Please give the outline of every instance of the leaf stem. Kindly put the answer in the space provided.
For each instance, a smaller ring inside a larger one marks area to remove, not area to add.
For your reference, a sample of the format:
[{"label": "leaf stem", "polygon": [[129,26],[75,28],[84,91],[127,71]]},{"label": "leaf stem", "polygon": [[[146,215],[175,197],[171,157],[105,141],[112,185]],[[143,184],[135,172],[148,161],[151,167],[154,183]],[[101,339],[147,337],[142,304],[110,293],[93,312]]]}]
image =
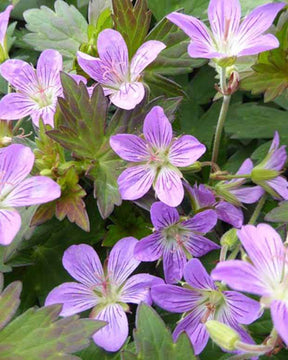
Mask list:
[{"label": "leaf stem", "polygon": [[264,194],[259,201],[257,205],[254,210],[253,214],[252,214],[250,219],[248,223],[248,224],[252,225],[255,224],[255,223],[259,216],[264,205],[266,201],[267,196],[268,195]]},{"label": "leaf stem", "polygon": [[217,163],[221,138],[222,133],[228,110],[231,97],[231,95],[225,95],[227,89],[226,78],[226,69],[225,67],[221,67],[220,76],[220,85],[221,89],[224,94],[223,96],[223,100],[218,120],[214,139],[213,149],[212,156],[212,160],[210,160],[214,163]]}]

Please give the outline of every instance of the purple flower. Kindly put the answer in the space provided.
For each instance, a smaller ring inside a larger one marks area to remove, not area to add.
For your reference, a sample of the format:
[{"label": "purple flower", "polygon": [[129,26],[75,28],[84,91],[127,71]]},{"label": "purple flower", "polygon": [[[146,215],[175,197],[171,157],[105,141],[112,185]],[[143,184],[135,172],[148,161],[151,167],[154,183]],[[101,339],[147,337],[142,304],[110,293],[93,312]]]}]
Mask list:
[{"label": "purple flower", "polygon": [[184,195],[184,191],[181,179],[182,175],[177,167],[186,167],[194,163],[206,151],[205,146],[198,141],[195,137],[188,135],[184,135],[177,139],[172,138],[172,126],[161,107],[155,106],[146,116],[143,127],[144,139],[135,135],[129,134],[118,134],[110,138],[110,146],[119,156],[125,160],[137,164],[129,167],[119,176],[118,181],[119,189],[122,199],[131,200],[135,200],[140,198],[147,193],[152,184],[158,198],[167,205],[175,207],[179,205],[183,199]]},{"label": "purple flower", "polygon": [[206,209],[213,209],[219,219],[230,224],[234,227],[239,228],[243,225],[243,213],[240,208],[235,206],[228,202],[221,200],[217,202],[213,192],[202,184],[198,185],[197,184],[192,187],[188,184],[184,182],[184,185],[189,194],[192,204],[194,212],[198,212]]},{"label": "purple flower", "polygon": [[252,174],[252,181],[260,185],[269,193],[274,197],[278,199],[283,199],[288,200],[288,183],[285,177],[279,176],[284,167],[287,159],[286,146],[284,145],[279,148],[279,135],[277,131],[276,131],[270,148],[267,155],[264,160],[253,169]]},{"label": "purple flower", "polygon": [[198,58],[206,58],[213,59],[230,58],[258,54],[258,53],[278,47],[279,43],[276,37],[271,34],[264,34],[268,28],[272,25],[274,19],[277,14],[285,5],[284,3],[265,4],[256,8],[248,15],[244,19],[240,25],[241,13],[241,9],[239,0],[211,0],[208,9],[208,16],[212,33],[203,22],[194,17],[175,12],[168,15],[167,18],[178,26],[191,38],[191,42],[188,47],[188,52],[191,57]]},{"label": "purple flower", "polygon": [[14,6],[10,5],[5,9],[5,11],[0,13],[0,60],[3,56],[4,59],[7,57],[6,51],[6,46],[5,42],[7,29],[9,20],[10,14]]},{"label": "purple flower", "polygon": [[21,226],[21,218],[19,214],[14,208],[17,207],[40,204],[51,201],[59,197],[61,193],[59,185],[48,177],[42,176],[35,176],[25,179],[32,169],[34,162],[34,155],[30,148],[17,144],[0,149],[0,245],[9,245],[12,241],[19,230]]},{"label": "purple flower", "polygon": [[118,107],[128,110],[133,109],[136,105],[140,103],[144,96],[145,92],[144,85],[140,82],[141,74],[146,67],[155,60],[158,55],[166,46],[162,42],[154,40],[148,41],[141,45],[132,59],[130,65],[127,46],[121,34],[117,31],[110,29],[105,29],[99,35],[97,41],[97,48],[99,55],[99,59],[81,52],[77,53],[78,63],[87,74],[102,85],[104,90],[105,95],[109,95],[112,103]]},{"label": "purple flower", "polygon": [[213,271],[212,274],[213,279],[223,281],[236,290],[244,291],[261,296],[261,304],[265,307],[270,307],[273,322],[276,330],[288,346],[288,281],[287,250],[277,232],[270,226],[266,224],[259,224],[257,227],[250,225],[243,226],[237,233],[239,238],[251,261],[231,260],[219,263]]},{"label": "purple flower", "polygon": [[[36,70],[29,64],[21,60],[15,59],[5,61],[0,67],[0,74],[15,88],[16,92],[5,95],[0,102],[0,118],[6,120],[16,120],[30,115],[34,124],[38,127],[39,121],[41,117],[44,123],[53,126],[57,100],[57,97],[62,96],[62,85],[60,79],[60,72],[62,69],[62,56],[58,51],[49,49],[42,52],[38,60],[37,66]],[[77,82],[81,81],[83,77],[71,75]]]},{"label": "purple flower", "polygon": [[181,221],[178,213],[176,209],[168,206],[160,202],[155,202],[151,208],[151,220],[155,230],[153,234],[142,239],[136,244],[134,254],[137,259],[143,261],[154,261],[162,257],[166,283],[176,283],[182,278],[184,267],[187,261],[186,258],[192,255],[198,257],[202,256],[214,249],[219,249],[218,245],[202,235],[212,230],[217,221],[217,217],[214,211],[210,210],[204,211],[185,221]]},{"label": "purple flower", "polygon": [[189,336],[195,350],[195,354],[199,354],[205,347],[208,341],[209,336],[204,323],[209,320],[216,320],[229,326],[236,330],[245,342],[253,342],[250,337],[240,324],[250,324],[259,317],[260,309],[259,303],[237,292],[231,291],[222,291],[220,285],[215,284],[198,259],[192,259],[186,265],[184,269],[184,277],[187,283],[184,287],[172,285],[154,285],[151,292],[153,301],[159,306],[168,311],[187,314],[180,321],[174,330],[173,337],[175,341],[184,330]]},{"label": "purple flower", "polygon": [[128,323],[125,311],[129,311],[128,303],[138,304],[143,301],[151,303],[150,292],[151,283],[163,283],[161,279],[148,274],[137,274],[128,279],[129,275],[136,269],[140,262],[133,257],[135,244],[138,242],[135,238],[129,237],[121,240],[114,246],[110,253],[107,264],[103,268],[96,252],[91,246],[84,244],[70,246],[65,252],[63,258],[63,265],[70,275],[79,282],[70,282],[62,284],[51,291],[45,301],[45,306],[58,303],[63,304],[62,310],[60,315],[65,316],[69,316],[93,308],[90,317],[100,320],[106,321],[107,325],[95,333],[93,337],[96,344],[108,351],[118,351],[124,343],[128,335]]},{"label": "purple flower", "polygon": [[[259,186],[241,186],[248,180],[245,177],[241,178],[237,178],[227,181],[221,181],[217,183],[215,187],[215,191],[219,197],[224,199],[229,202],[237,206],[241,206],[243,202],[244,203],[251,204],[258,201],[259,199],[264,193],[263,189]],[[251,173],[253,169],[253,165],[252,161],[248,157],[243,163],[235,175],[247,175],[251,178]]]}]

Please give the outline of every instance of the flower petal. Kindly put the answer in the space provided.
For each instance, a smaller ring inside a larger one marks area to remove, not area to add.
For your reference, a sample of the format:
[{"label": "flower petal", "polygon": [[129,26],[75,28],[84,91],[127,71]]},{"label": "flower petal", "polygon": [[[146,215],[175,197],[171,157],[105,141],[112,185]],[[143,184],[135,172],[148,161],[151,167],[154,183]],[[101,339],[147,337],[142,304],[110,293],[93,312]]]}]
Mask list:
[{"label": "flower petal", "polygon": [[173,207],[167,205],[161,202],[156,202],[152,204],[150,212],[151,220],[153,225],[155,229],[159,230],[174,224],[178,222],[179,220],[179,215],[177,210]]},{"label": "flower petal", "polygon": [[217,215],[219,219],[230,224],[234,227],[239,228],[243,225],[244,218],[243,213],[241,209],[229,203],[224,201],[220,201],[216,206],[215,208]]},{"label": "flower petal", "polygon": [[13,207],[34,205],[49,202],[60,197],[61,195],[61,188],[56,182],[49,178],[44,176],[35,176],[25,180],[16,186],[14,188],[7,196],[3,202],[4,205]]},{"label": "flower petal", "polygon": [[136,166],[130,167],[123,171],[117,180],[119,188],[119,191],[123,200],[135,200],[140,198],[148,192],[151,187],[155,177],[155,170],[143,165]]},{"label": "flower petal", "polygon": [[40,110],[36,110],[31,113],[32,122],[33,122],[35,126],[39,127],[39,122],[40,118],[42,119],[44,124],[54,127],[54,117],[56,109],[57,97],[55,97],[55,103],[39,109]]},{"label": "flower petal", "polygon": [[213,229],[217,222],[217,216],[214,210],[206,210],[201,212],[200,212],[195,215],[189,219],[183,222],[182,221],[182,225],[192,231],[205,234]]},{"label": "flower petal", "polygon": [[11,93],[6,95],[1,99],[0,104],[0,118],[4,120],[17,120],[25,117],[31,114],[36,110],[37,112],[38,107],[37,103],[24,94],[16,93]]},{"label": "flower petal", "polygon": [[173,142],[169,152],[169,160],[174,166],[179,167],[184,167],[188,166],[192,164],[197,160],[205,153],[206,149],[205,145],[201,144],[196,138],[190,135],[184,135],[177,139]]},{"label": "flower petal", "polygon": [[211,28],[215,37],[217,41],[221,43],[230,39],[238,32],[240,22],[241,14],[241,8],[239,0],[229,0],[228,2],[225,0],[211,0],[209,4],[208,11],[208,16]]},{"label": "flower petal", "polygon": [[264,278],[267,285],[269,284],[272,286],[277,282],[281,281],[283,273],[283,265],[285,261],[285,250],[281,239],[277,232],[269,225],[265,224],[260,224],[256,227],[251,225],[244,225],[237,233],[238,236],[247,253],[254,265],[258,270],[260,275]]},{"label": "flower petal", "polygon": [[200,257],[204,255],[213,250],[219,249],[221,247],[212,241],[200,235],[194,234],[192,232],[189,238],[185,243],[184,245],[186,249],[187,249],[189,253],[196,257]]},{"label": "flower petal", "polygon": [[226,317],[231,317],[236,323],[245,324],[250,324],[254,321],[261,316],[261,312],[260,303],[240,293],[233,291],[224,291],[226,306]]},{"label": "flower petal", "polygon": [[37,68],[36,72],[41,86],[46,90],[48,89],[52,92],[53,87],[53,92],[57,92],[59,97],[62,93],[61,89],[62,89],[60,78],[60,72],[63,66],[62,56],[57,50],[47,49],[42,52],[38,60],[37,64]]},{"label": "flower petal", "polygon": [[78,245],[73,245],[68,248],[64,253],[62,261],[64,267],[73,278],[80,282],[88,287],[94,286],[101,283],[104,276],[103,269],[99,258],[95,250],[91,246],[84,244]]},{"label": "flower petal", "polygon": [[160,284],[164,282],[163,280],[155,276],[148,274],[136,274],[127,280],[121,290],[121,296],[119,301],[126,303],[131,303],[138,304],[143,301],[147,303],[151,304],[151,300],[150,291],[151,287],[157,284]]},{"label": "flower petal", "polygon": [[162,50],[166,48],[166,45],[162,42],[154,40],[150,40],[141,45],[133,57],[131,61],[130,70],[130,74],[132,81],[137,81],[137,79],[143,70],[151,63],[156,59],[158,55]]},{"label": "flower petal", "polygon": [[[270,50],[271,48],[278,47],[278,40],[274,36],[270,34],[266,35],[262,35],[272,24],[274,19],[278,13],[285,5],[284,3],[270,3],[258,7],[253,10],[243,21],[240,26],[238,36],[238,46],[241,51],[239,55],[243,56],[256,54],[261,51]],[[265,48],[265,41],[267,45]]]},{"label": "flower petal", "polygon": [[237,199],[238,200],[243,203],[250,204],[257,202],[264,193],[265,192],[261,187],[261,186],[245,186],[237,189],[233,189],[229,190]]},{"label": "flower petal", "polygon": [[274,300],[271,305],[271,314],[273,322],[274,325],[277,331],[287,346],[288,346],[288,329],[287,325],[288,321],[288,306],[286,302],[279,300]]},{"label": "flower petal", "polygon": [[4,44],[4,41],[6,36],[7,28],[9,20],[10,14],[13,8],[13,5],[10,5],[6,7],[6,9],[2,12],[0,14],[0,43],[2,46],[3,48]]},{"label": "flower petal", "polygon": [[186,265],[184,269],[184,277],[188,284],[194,288],[198,289],[211,290],[215,290],[216,288],[212,279],[208,274],[206,270],[198,259],[191,259]]},{"label": "flower petal", "polygon": [[281,176],[279,176],[275,178],[266,182],[266,184],[270,186],[276,193],[278,193],[281,199],[288,200],[288,184],[287,179]]},{"label": "flower petal", "polygon": [[23,145],[18,144],[14,144],[4,148],[0,149],[0,190],[1,198],[3,199],[10,193],[13,188],[24,180],[28,175],[32,169],[34,162],[34,155],[30,148]]},{"label": "flower petal", "polygon": [[245,43],[245,48],[237,54],[239,55],[237,56],[249,56],[258,54],[262,52],[274,49],[279,47],[279,42],[277,38],[274,35],[270,34],[265,34],[267,35],[258,36],[254,41],[250,40]]},{"label": "flower petal", "polygon": [[134,254],[135,258],[141,261],[153,261],[157,260],[162,256],[163,252],[162,236],[160,232],[157,231],[151,235],[145,237],[138,242],[135,247]]},{"label": "flower petal", "polygon": [[109,279],[120,286],[137,267],[141,262],[134,257],[134,252],[135,246],[138,242],[138,240],[132,237],[128,237],[122,239],[116,243],[112,249],[109,255],[108,262],[108,267],[107,265]]},{"label": "flower petal", "polygon": [[48,295],[45,301],[45,306],[56,304],[63,304],[60,316],[68,316],[76,314],[84,311],[94,307],[98,302],[98,298],[94,291],[84,285],[72,282],[67,282],[69,283],[64,283],[57,287],[52,290]]},{"label": "flower petal", "polygon": [[156,150],[165,149],[170,145],[172,138],[172,126],[165,114],[163,109],[159,106],[154,106],[150,111],[145,118],[143,127],[143,131],[145,138],[150,145]]},{"label": "flower petal", "polygon": [[157,177],[155,186],[154,186],[157,197],[164,203],[172,207],[179,206],[182,201],[184,197],[184,191],[181,179],[179,175],[176,171],[172,169],[167,167],[163,167],[160,171]]},{"label": "flower petal", "polygon": [[19,90],[24,93],[32,95],[38,90],[38,83],[35,70],[31,65],[22,60],[15,59],[11,59],[6,61],[0,65],[0,72],[3,77],[17,90]]},{"label": "flower petal", "polygon": [[21,225],[21,217],[17,211],[15,210],[0,210],[0,244],[5,246],[10,244],[20,229]]},{"label": "flower petal", "polygon": [[223,281],[232,288],[241,291],[243,291],[258,295],[270,294],[266,287],[264,282],[259,278],[259,272],[249,263],[239,260],[229,260],[227,261],[218,263],[216,267],[212,272],[211,275],[214,280],[218,280]]},{"label": "flower petal", "polygon": [[196,355],[200,354],[205,347],[209,339],[209,335],[204,324],[200,321],[205,315],[207,308],[202,306],[201,308],[200,306],[196,308],[188,315],[182,320],[178,324],[173,333],[173,339],[176,340],[180,334],[184,331],[187,333],[193,346],[195,354]]},{"label": "flower petal", "polygon": [[118,75],[126,77],[129,68],[128,51],[127,46],[122,36],[118,31],[111,29],[104,29],[99,35],[97,41],[97,49],[101,60],[108,70],[110,69],[112,73],[118,74]]},{"label": "flower petal", "polygon": [[192,187],[188,184],[185,182],[183,182],[185,188],[193,199],[193,202],[195,202],[195,207],[197,210],[202,208],[207,207],[213,206],[216,202],[215,196],[214,195],[212,191],[207,188],[206,188],[204,184],[200,184],[198,185],[196,184]]},{"label": "flower petal", "polygon": [[173,12],[166,17],[175,24],[187,34],[192,40],[188,48],[188,52],[191,57],[197,57],[210,58],[217,57],[217,52],[213,44],[213,41],[210,35],[209,31],[203,22],[194,17],[179,13]]},{"label": "flower petal", "polygon": [[127,161],[135,162],[139,162],[143,161],[148,160],[149,154],[147,150],[147,146],[145,141],[141,138],[135,135],[131,134],[118,134],[110,137],[110,145],[115,152],[123,159]]},{"label": "flower petal", "polygon": [[187,261],[186,256],[183,250],[177,243],[174,242],[164,247],[163,256],[163,267],[165,279],[166,283],[170,284],[177,283],[182,278],[183,274],[183,270],[185,265]]},{"label": "flower petal", "polygon": [[152,298],[155,303],[160,307],[170,312],[179,313],[187,312],[192,310],[197,304],[197,303],[201,297],[198,292],[189,289],[174,285],[168,285],[165,284],[161,285],[156,285],[152,287],[151,292]]},{"label": "flower petal", "polygon": [[127,317],[123,309],[120,305],[116,304],[112,304],[107,306],[94,318],[97,320],[107,321],[107,325],[100,329],[93,335],[93,339],[97,346],[101,347],[107,351],[114,352],[118,351],[122,346],[127,338],[128,334],[128,324]]},{"label": "flower petal", "polygon": [[85,72],[87,74],[93,79],[100,83],[101,84],[105,84],[109,86],[114,86],[116,85],[114,77],[111,78],[111,73],[110,75],[108,69],[106,69],[102,61],[98,58],[93,57],[78,50],[77,55],[77,61],[79,65]]},{"label": "flower petal", "polygon": [[110,96],[110,99],[113,104],[118,107],[127,110],[131,110],[135,108],[143,99],[145,95],[145,90],[144,85],[140,82],[132,82],[130,83],[126,82],[121,85],[118,91],[113,92]]}]

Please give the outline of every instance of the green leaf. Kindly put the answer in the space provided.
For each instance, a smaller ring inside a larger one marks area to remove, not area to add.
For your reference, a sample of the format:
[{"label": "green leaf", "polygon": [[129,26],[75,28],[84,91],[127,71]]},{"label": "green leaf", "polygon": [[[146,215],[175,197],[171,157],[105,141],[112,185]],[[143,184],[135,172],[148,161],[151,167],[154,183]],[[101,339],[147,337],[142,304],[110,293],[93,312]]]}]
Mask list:
[{"label": "green leaf", "polygon": [[251,91],[254,94],[264,93],[264,101],[268,102],[280,95],[288,88],[288,45],[287,41],[288,35],[288,24],[287,20],[281,30],[276,33],[280,43],[279,47],[273,50],[265,52],[259,54],[257,63],[252,67],[254,71],[251,75],[243,79],[240,84],[242,89]]},{"label": "green leaf", "polygon": [[158,23],[151,31],[145,40],[155,40],[162,41],[167,47],[162,51],[160,53],[156,59],[146,70],[166,75],[174,75],[192,72],[194,67],[198,67],[205,63],[205,60],[201,59],[192,59],[187,52],[187,47],[190,41],[186,34],[182,30],[167,19],[165,18]]},{"label": "green leaf", "polygon": [[194,355],[191,343],[186,333],[182,333],[179,337],[177,343],[174,343],[170,332],[163,321],[153,308],[143,303],[138,306],[136,317],[136,330],[134,330],[134,340],[136,344],[137,356],[135,357],[129,352],[124,351],[122,355],[122,360],[128,360],[136,358],[140,360],[192,360],[197,358]]},{"label": "green leaf", "polygon": [[278,207],[275,208],[267,214],[266,213],[265,220],[267,221],[283,223],[288,223],[288,201],[284,201],[279,203]]},{"label": "green leaf", "polygon": [[283,139],[288,139],[288,131],[287,112],[266,106],[261,106],[254,103],[245,103],[240,105],[238,104],[232,105],[229,110],[225,128],[226,132],[232,134],[232,138],[241,139],[251,139],[272,138],[276,130],[281,134]]},{"label": "green leaf", "polygon": [[185,94],[181,86],[174,81],[165,77],[162,75],[151,71],[144,73],[144,77],[143,77],[145,82],[149,87],[151,94],[152,97],[158,97],[163,95],[167,97],[181,97],[185,96]]},{"label": "green leaf", "polygon": [[0,333],[0,358],[4,360],[13,360],[17,359],[26,360],[30,360],[49,359],[54,360],[61,359],[74,360],[79,358],[70,354],[86,347],[89,343],[89,338],[99,329],[104,326],[104,322],[88,319],[81,319],[77,316],[72,316],[57,320],[61,309],[61,305],[54,305],[38,309],[31,308],[8,324]]},{"label": "green leaf", "polygon": [[24,35],[24,40],[36,50],[41,51],[50,48],[57,50],[64,56],[72,60],[70,62],[71,69],[74,57],[81,44],[88,41],[87,32],[87,22],[80,12],[73,6],[69,6],[64,0],[57,0],[54,5],[55,9],[55,12],[45,6],[41,6],[41,9],[31,9],[24,12],[24,18],[26,22],[26,27],[31,33]]},{"label": "green leaf", "polygon": [[108,352],[97,346],[96,346],[94,342],[92,342],[89,347],[85,349],[78,353],[76,354],[83,360],[120,360],[120,353]]},{"label": "green leaf", "polygon": [[114,13],[113,17],[116,30],[120,32],[125,40],[128,48],[130,60],[137,50],[142,44],[148,32],[150,24],[151,18],[151,14],[148,9],[146,0],[137,0],[134,6],[130,0],[112,0]]},{"label": "green leaf", "polygon": [[3,276],[0,272],[0,331],[6,326],[15,314],[20,304],[20,295],[22,288],[22,284],[18,281],[11,283],[7,286],[3,292],[2,293],[3,280]]},{"label": "green leaf", "polygon": [[102,245],[105,246],[113,246],[120,239],[128,236],[132,236],[138,239],[140,239],[150,234],[151,234],[151,223],[146,221],[139,209],[140,208],[135,206],[130,202],[124,202],[121,207],[115,209],[114,213],[110,218],[113,222],[113,224],[107,226],[108,230],[104,238]]},{"label": "green leaf", "polygon": [[85,86],[82,82],[78,85],[69,75],[62,73],[61,78],[65,98],[59,98],[59,104],[55,119],[55,129],[48,131],[46,134],[59,143],[67,149],[72,151],[77,158],[91,159],[95,158],[103,141],[104,132],[108,103],[106,98],[100,85],[95,86],[91,99]]}]

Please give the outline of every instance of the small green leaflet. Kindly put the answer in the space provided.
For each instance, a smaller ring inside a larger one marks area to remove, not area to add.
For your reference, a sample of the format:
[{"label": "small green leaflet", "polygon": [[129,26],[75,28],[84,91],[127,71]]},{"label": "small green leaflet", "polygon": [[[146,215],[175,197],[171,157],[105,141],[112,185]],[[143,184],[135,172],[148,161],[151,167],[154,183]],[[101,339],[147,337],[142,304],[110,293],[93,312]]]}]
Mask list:
[{"label": "small green leaflet", "polygon": [[279,203],[278,207],[275,208],[268,213],[266,214],[265,219],[267,221],[282,223],[288,224],[288,201],[284,201]]}]

